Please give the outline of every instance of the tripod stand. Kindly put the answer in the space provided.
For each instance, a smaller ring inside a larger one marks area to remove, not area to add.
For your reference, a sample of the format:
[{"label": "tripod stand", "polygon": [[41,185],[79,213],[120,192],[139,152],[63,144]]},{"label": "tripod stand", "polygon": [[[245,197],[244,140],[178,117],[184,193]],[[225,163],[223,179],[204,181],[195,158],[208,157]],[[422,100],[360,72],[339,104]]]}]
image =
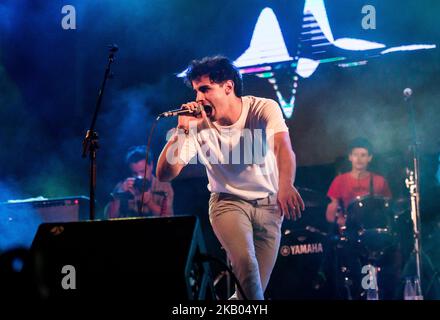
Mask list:
[{"label": "tripod stand", "polygon": [[[224,270],[220,272],[214,280],[214,287],[217,287],[224,278],[226,285],[225,293],[225,297],[229,297],[232,296],[233,292],[232,291],[231,278],[230,273],[226,270]],[[221,300],[218,294],[216,298],[219,300]],[[228,264],[230,267],[230,264],[228,260]]]},{"label": "tripod stand", "polygon": [[[232,296],[234,289],[231,275],[228,269],[223,269],[225,270],[220,271],[216,278],[214,280],[214,287],[217,287],[221,282],[224,278],[225,286],[225,298],[227,299]],[[231,262],[230,259],[229,259],[226,254],[226,263],[227,267],[232,268]],[[219,296],[217,294],[217,300],[221,300]]]}]

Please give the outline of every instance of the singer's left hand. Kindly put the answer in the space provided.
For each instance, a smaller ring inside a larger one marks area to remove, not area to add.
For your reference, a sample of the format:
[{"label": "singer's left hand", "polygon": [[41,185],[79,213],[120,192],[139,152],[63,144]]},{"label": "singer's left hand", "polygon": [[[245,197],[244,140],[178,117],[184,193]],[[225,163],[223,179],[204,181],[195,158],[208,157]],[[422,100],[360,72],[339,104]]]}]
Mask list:
[{"label": "singer's left hand", "polygon": [[292,185],[280,185],[277,198],[280,209],[285,218],[290,219],[296,220],[301,218],[301,211],[304,211],[305,207],[303,200],[300,195],[296,188]]}]

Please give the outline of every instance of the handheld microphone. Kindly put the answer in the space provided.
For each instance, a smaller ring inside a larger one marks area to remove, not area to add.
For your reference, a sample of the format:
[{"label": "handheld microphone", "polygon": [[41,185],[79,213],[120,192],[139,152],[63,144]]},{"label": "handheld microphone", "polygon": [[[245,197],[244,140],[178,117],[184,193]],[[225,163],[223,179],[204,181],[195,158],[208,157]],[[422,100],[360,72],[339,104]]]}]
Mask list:
[{"label": "handheld microphone", "polygon": [[[198,109],[194,111],[185,109],[180,109],[170,110],[159,114],[158,119],[161,118],[166,117],[170,117],[182,115],[197,116],[201,114],[202,110],[202,107],[199,107]],[[207,116],[210,116],[212,111],[212,107],[208,105],[203,105],[203,110],[206,112]]]}]

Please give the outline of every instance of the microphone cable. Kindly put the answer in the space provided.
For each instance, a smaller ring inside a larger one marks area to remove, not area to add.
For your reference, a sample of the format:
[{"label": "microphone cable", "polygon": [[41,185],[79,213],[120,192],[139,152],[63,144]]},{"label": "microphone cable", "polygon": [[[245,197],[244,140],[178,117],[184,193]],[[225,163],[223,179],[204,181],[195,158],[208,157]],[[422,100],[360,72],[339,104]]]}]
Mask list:
[{"label": "microphone cable", "polygon": [[146,160],[145,167],[143,176],[143,180],[141,194],[141,201],[138,207],[139,208],[138,213],[141,217],[143,212],[144,199],[144,195],[146,187],[146,180],[147,170],[149,162],[147,161],[151,160],[148,158],[149,152],[151,145],[151,140],[159,118],[156,118],[151,127],[147,142],[146,149],[145,162]]}]

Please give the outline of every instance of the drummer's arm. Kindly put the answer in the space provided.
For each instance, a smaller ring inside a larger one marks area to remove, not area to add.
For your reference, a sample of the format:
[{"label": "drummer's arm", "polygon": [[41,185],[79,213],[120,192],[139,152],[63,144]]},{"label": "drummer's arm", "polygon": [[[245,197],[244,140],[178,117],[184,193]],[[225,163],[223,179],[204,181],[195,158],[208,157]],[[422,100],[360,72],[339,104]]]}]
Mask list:
[{"label": "drummer's arm", "polygon": [[333,198],[331,198],[331,202],[328,204],[326,212],[326,218],[329,223],[333,223],[337,214],[339,207],[339,203],[337,199]]},{"label": "drummer's arm", "polygon": [[340,207],[340,203],[338,199],[334,198],[331,198],[331,202],[328,204],[326,212],[326,218],[329,223],[334,223],[336,218],[337,219],[337,223],[340,227],[345,225],[345,218],[343,214],[342,213],[342,208]]}]

